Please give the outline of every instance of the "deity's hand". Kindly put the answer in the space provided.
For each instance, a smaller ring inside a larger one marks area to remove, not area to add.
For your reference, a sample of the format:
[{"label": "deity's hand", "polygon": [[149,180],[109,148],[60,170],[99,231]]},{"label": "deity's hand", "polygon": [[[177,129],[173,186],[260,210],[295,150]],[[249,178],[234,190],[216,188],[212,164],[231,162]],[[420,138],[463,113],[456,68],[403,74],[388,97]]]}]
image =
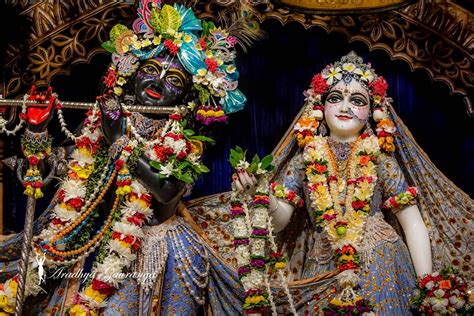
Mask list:
[{"label": "deity's hand", "polygon": [[48,125],[51,121],[54,115],[54,111],[56,104],[56,97],[52,93],[51,87],[45,92],[41,93],[36,91],[34,87],[31,88],[29,100],[35,101],[47,104],[47,107],[41,106],[30,105],[27,110],[26,114],[26,118],[28,130],[34,133],[41,133],[45,131]]},{"label": "deity's hand", "polygon": [[108,94],[105,94],[96,98],[100,106],[101,114],[101,118],[102,130],[104,134],[105,138],[109,144],[113,144],[123,135],[125,127],[124,117],[123,115],[122,108],[118,99],[118,98]]},{"label": "deity's hand", "polygon": [[252,174],[249,174],[246,170],[242,169],[238,169],[237,168],[236,173],[234,173],[232,177],[233,181],[233,184],[238,191],[247,193],[248,194],[254,194],[256,190],[257,185],[257,181],[256,177]]}]

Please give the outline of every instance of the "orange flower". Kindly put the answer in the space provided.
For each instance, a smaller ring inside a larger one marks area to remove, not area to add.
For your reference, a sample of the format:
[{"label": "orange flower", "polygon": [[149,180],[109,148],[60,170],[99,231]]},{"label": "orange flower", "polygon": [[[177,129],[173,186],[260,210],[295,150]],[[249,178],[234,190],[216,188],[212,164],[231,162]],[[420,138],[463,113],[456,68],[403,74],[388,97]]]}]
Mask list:
[{"label": "orange flower", "polygon": [[323,173],[327,171],[327,166],[319,164],[315,164],[314,169],[315,167],[315,170],[319,173]]},{"label": "orange flower", "polygon": [[360,165],[365,166],[366,166],[371,159],[370,160],[370,156],[366,155],[362,155],[364,156],[361,156],[359,161]]},{"label": "orange flower", "polygon": [[451,289],[452,286],[450,280],[443,280],[439,282],[439,288],[442,289]]}]

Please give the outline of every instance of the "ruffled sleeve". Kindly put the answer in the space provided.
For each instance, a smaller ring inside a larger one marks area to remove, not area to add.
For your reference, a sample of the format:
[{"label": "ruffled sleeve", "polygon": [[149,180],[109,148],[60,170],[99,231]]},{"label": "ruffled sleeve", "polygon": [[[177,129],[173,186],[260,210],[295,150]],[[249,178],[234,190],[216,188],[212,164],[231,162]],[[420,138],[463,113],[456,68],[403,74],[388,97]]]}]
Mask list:
[{"label": "ruffled sleeve", "polygon": [[389,209],[395,214],[410,205],[416,204],[417,188],[409,186],[401,169],[396,159],[385,154],[381,159],[381,183],[383,190],[383,203],[382,207]]}]

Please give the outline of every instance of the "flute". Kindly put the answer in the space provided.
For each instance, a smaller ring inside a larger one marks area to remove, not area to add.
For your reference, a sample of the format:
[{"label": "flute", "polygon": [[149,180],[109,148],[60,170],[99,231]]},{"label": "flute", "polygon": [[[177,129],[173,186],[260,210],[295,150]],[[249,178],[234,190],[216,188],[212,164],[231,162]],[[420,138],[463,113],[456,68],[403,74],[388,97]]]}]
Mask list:
[{"label": "flute", "polygon": [[[131,112],[135,112],[153,114],[170,114],[176,111],[176,107],[151,106],[138,105],[126,105],[127,110]],[[61,107],[64,108],[82,110],[87,110],[95,105],[95,103],[89,102],[60,101]],[[24,100],[4,99],[0,98],[0,107],[22,107]],[[46,103],[40,103],[36,101],[28,100],[26,102],[27,105],[31,105],[37,107],[46,107],[49,105]]]}]

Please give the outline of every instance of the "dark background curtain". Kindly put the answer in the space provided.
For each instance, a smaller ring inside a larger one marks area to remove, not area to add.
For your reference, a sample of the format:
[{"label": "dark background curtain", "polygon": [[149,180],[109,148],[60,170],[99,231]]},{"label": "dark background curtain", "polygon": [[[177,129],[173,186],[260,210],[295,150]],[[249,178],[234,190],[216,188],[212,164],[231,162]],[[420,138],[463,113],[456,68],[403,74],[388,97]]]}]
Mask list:
[{"label": "dark background curtain", "polygon": [[[303,91],[309,87],[312,76],[323,68],[353,50],[367,62],[371,62],[374,69],[388,81],[389,95],[393,98],[395,108],[418,142],[438,168],[459,187],[472,196],[474,192],[474,161],[474,121],[467,116],[461,97],[451,95],[446,84],[431,81],[426,71],[418,70],[412,72],[405,61],[391,60],[387,53],[379,50],[371,52],[363,43],[349,43],[345,37],[335,34],[328,35],[324,30],[318,28],[304,29],[300,24],[290,23],[284,26],[275,21],[267,21],[261,27],[269,34],[267,39],[257,43],[245,54],[241,52],[238,57],[238,68],[241,74],[239,86],[249,99],[245,110],[230,116],[229,124],[218,127],[216,134],[217,145],[205,151],[204,161],[211,171],[197,182],[189,199],[200,197],[229,190],[232,171],[228,162],[229,150],[237,145],[247,149],[250,158],[254,153],[263,155],[271,152],[284,134],[303,104]],[[76,66],[69,76],[58,76],[52,81],[52,86],[62,100],[93,101],[98,93],[100,80],[111,58],[106,54],[94,57],[90,64]],[[22,229],[25,200],[22,194],[23,189],[10,172],[5,169],[5,227],[17,231]],[[65,115],[71,129],[84,118],[84,113],[77,111],[66,111]],[[17,139],[7,139],[7,155],[19,151]],[[57,143],[64,139],[55,121],[50,128]],[[39,200],[37,212],[41,213],[47,205],[48,197]],[[56,188],[49,188],[50,197]]]}]

